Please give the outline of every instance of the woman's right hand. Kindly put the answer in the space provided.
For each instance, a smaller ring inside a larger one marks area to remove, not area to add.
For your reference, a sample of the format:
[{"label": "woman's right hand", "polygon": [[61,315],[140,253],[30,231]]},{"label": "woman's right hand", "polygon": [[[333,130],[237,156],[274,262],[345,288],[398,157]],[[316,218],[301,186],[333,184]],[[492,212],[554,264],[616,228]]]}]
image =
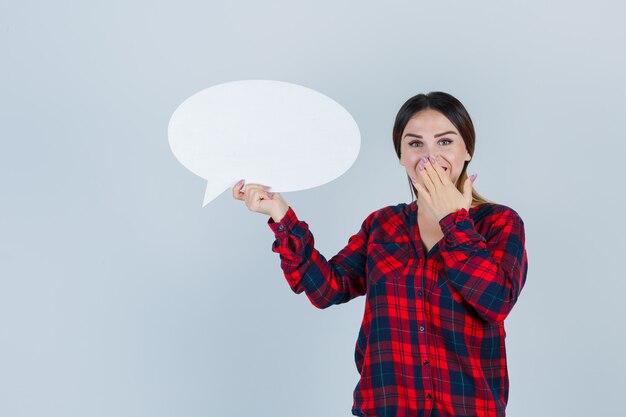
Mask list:
[{"label": "woman's right hand", "polygon": [[242,193],[241,189],[245,180],[241,180],[232,187],[233,197],[238,200],[244,201],[249,210],[271,216],[275,222],[279,222],[288,210],[289,206],[282,196],[276,192],[270,192],[268,187],[258,184],[245,184],[245,189]]}]

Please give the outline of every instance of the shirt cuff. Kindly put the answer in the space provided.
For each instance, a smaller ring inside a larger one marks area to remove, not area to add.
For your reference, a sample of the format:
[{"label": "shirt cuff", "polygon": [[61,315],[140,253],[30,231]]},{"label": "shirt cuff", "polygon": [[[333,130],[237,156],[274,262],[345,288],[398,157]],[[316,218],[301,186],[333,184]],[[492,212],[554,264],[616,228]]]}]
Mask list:
[{"label": "shirt cuff", "polygon": [[442,231],[444,235],[449,234],[458,222],[466,220],[471,220],[468,211],[463,208],[458,210],[443,217],[439,222]]},{"label": "shirt cuff", "polygon": [[287,211],[283,217],[279,222],[275,222],[271,216],[267,222],[268,225],[276,235],[284,234],[297,224],[299,220],[296,215],[293,209],[289,206]]},{"label": "shirt cuff", "polygon": [[481,237],[475,229],[475,226],[468,212],[464,207],[443,217],[439,222],[442,231],[448,244],[453,247],[458,245],[472,243],[476,241],[484,241],[484,238]]}]

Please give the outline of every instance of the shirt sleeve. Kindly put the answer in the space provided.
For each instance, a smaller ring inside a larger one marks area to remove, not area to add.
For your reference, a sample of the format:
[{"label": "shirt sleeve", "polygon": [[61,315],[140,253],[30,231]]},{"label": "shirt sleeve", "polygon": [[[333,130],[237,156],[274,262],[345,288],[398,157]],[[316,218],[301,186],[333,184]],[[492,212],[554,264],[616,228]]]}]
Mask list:
[{"label": "shirt sleeve", "polygon": [[290,287],[297,295],[304,291],[313,305],[322,309],[334,304],[344,303],[360,295],[364,295],[366,291],[365,271],[368,234],[371,215],[364,221],[359,232],[349,238],[348,244],[328,261],[314,246],[314,238],[306,222],[299,220],[290,206],[280,222],[276,222],[270,217],[267,223],[275,235],[275,240],[272,245],[272,251],[280,255],[281,265],[284,275]]},{"label": "shirt sleeve", "polygon": [[467,210],[461,209],[444,217],[439,221],[444,237],[444,244],[441,248],[447,279],[459,293],[476,311],[487,322],[501,322],[506,318],[516,302],[525,282],[527,273],[527,254],[525,248],[525,234],[523,221],[515,211],[508,209],[496,217],[485,238],[477,232]]}]

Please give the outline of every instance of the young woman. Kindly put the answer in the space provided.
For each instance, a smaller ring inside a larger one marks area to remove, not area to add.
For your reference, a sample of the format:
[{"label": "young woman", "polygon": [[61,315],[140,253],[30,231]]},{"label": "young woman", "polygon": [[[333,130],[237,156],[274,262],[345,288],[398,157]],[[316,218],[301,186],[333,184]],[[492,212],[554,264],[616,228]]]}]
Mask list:
[{"label": "young woman", "polygon": [[244,202],[250,210],[269,215],[268,224],[276,237],[271,250],[280,254],[281,267],[292,290],[298,294],[304,291],[312,304],[319,308],[346,302],[360,295],[366,295],[365,311],[356,344],[355,358],[360,377],[354,391],[353,415],[370,417],[461,416],[501,417],[505,415],[509,387],[506,358],[504,321],[518,299],[527,275],[524,222],[512,208],[485,200],[473,188],[473,178],[467,178],[467,167],[475,150],[475,131],[469,115],[458,99],[442,91],[413,96],[399,110],[393,129],[393,144],[400,163],[406,170],[411,190],[418,197],[410,203],[384,207],[368,215],[358,232],[350,238],[346,247],[328,261],[315,249],[313,236],[305,222],[301,221],[279,193],[270,192],[269,187],[248,183],[242,192],[243,179],[233,187],[233,197]]}]

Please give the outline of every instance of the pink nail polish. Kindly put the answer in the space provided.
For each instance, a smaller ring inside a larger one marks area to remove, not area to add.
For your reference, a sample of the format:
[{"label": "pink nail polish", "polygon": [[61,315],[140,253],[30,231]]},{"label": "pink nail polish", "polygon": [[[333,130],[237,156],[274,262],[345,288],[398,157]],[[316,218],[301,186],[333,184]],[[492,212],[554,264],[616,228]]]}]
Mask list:
[{"label": "pink nail polish", "polygon": [[433,157],[429,157],[430,162],[434,164],[436,161]]},{"label": "pink nail polish", "polygon": [[421,172],[424,168],[424,167],[421,163],[419,166],[418,164],[418,168]]},{"label": "pink nail polish", "polygon": [[470,179],[472,182],[472,184],[475,180],[477,176],[477,173],[473,174],[470,178]]}]

